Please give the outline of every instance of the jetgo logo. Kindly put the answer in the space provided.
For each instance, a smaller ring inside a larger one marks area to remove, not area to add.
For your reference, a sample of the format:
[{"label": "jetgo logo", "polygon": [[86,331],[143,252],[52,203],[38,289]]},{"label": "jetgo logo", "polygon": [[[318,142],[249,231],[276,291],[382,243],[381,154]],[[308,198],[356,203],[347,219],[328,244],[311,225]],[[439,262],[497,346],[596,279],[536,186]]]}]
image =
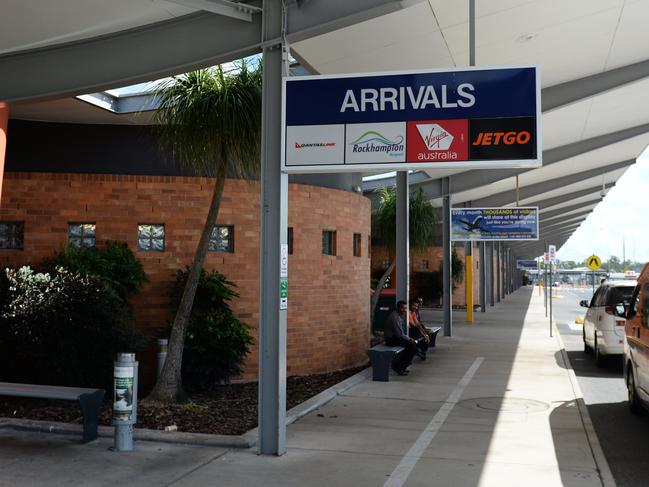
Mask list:
[{"label": "jetgo logo", "polygon": [[468,120],[432,120],[426,121],[408,122],[407,134],[408,138],[407,151],[407,162],[443,162],[456,160],[461,161],[467,160],[468,150]]},{"label": "jetgo logo", "polygon": [[470,134],[469,157],[473,160],[499,160],[532,159],[536,158],[536,143],[535,122],[533,117],[513,117],[509,118],[475,119],[470,121]]}]

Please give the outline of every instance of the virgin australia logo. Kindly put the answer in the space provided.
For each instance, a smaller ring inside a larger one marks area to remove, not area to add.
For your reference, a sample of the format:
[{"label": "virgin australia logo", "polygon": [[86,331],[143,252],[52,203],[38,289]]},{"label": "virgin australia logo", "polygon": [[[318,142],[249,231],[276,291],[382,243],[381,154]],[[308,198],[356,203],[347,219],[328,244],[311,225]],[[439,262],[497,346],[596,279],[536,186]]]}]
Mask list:
[{"label": "virgin australia logo", "polygon": [[355,140],[349,143],[352,147],[352,152],[356,153],[371,152],[378,152],[385,153],[390,156],[399,156],[403,155],[404,149],[404,137],[400,135],[397,136],[393,139],[389,139],[379,132],[375,131],[367,131],[360,136]]},{"label": "virgin australia logo", "polygon": [[454,138],[451,134],[438,124],[417,124],[416,126],[422,139],[424,142],[428,150],[448,150]]}]

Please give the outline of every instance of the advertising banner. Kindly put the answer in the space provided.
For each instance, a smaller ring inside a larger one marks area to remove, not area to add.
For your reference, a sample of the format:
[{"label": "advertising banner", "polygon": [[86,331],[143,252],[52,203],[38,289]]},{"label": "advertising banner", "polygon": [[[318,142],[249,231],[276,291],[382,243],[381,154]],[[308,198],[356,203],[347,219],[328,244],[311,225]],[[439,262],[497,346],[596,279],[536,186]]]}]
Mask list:
[{"label": "advertising banner", "polygon": [[452,208],[451,213],[451,241],[465,241],[538,240],[538,207],[504,207],[502,208]]},{"label": "advertising banner", "polygon": [[292,173],[334,172],[359,172],[371,170],[397,170],[443,168],[463,169],[478,168],[537,167],[541,165],[540,114],[540,86],[536,67],[517,67],[513,68],[483,68],[293,77],[285,78],[283,86],[282,140],[282,170]]},{"label": "advertising banner", "polygon": [[537,270],[538,266],[538,265],[537,261],[533,260],[517,260],[517,269],[524,270]]},{"label": "advertising banner", "polygon": [[127,421],[131,419],[133,414],[134,386],[134,368],[131,366],[127,367],[114,367],[114,388],[113,411],[113,420]]}]

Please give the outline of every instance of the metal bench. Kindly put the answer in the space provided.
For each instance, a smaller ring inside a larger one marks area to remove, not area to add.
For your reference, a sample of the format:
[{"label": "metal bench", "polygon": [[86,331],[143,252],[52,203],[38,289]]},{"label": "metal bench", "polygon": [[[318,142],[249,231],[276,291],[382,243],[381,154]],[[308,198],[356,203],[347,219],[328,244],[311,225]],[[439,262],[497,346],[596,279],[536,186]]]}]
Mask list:
[{"label": "metal bench", "polygon": [[438,332],[443,328],[439,327],[431,327],[425,326],[426,329],[430,338],[430,342],[429,347],[435,347],[436,339]]},{"label": "metal bench", "polygon": [[98,435],[98,425],[99,415],[105,392],[103,389],[72,388],[68,387],[25,384],[0,382],[0,395],[5,396],[23,397],[47,399],[68,400],[78,400],[83,418],[83,433],[82,442],[85,443],[96,439]]},{"label": "metal bench", "polygon": [[389,381],[389,373],[393,358],[397,354],[403,351],[405,347],[397,346],[389,346],[384,344],[380,344],[368,349],[367,353],[373,368],[373,381]]}]

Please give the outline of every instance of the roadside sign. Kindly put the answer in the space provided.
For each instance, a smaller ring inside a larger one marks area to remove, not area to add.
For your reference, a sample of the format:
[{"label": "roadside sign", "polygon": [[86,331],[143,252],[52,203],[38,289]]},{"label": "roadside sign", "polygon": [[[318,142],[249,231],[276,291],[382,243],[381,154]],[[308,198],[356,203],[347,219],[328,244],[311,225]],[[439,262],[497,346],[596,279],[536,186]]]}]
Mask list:
[{"label": "roadside sign", "polygon": [[554,245],[549,245],[548,248],[548,252],[550,260],[550,261],[554,262],[556,259],[556,246]]},{"label": "roadside sign", "polygon": [[589,268],[594,271],[598,270],[601,266],[602,262],[599,256],[593,254],[586,259],[586,263]]},{"label": "roadside sign", "polygon": [[288,277],[280,277],[280,310],[284,310],[287,309],[288,301]]},{"label": "roadside sign", "polygon": [[550,257],[548,252],[544,252],[544,264],[546,264],[546,265],[550,263]]},{"label": "roadside sign", "polygon": [[541,166],[540,85],[537,67],[479,68],[293,77],[283,78],[282,144],[282,171],[292,173],[388,171],[395,170],[495,168],[512,167],[537,167]]},{"label": "roadside sign", "polygon": [[501,208],[451,208],[451,241],[488,241],[511,240],[538,240],[538,207],[505,207]]},{"label": "roadside sign", "polygon": [[538,266],[538,264],[536,260],[517,260],[517,269],[526,270],[536,270]]}]

